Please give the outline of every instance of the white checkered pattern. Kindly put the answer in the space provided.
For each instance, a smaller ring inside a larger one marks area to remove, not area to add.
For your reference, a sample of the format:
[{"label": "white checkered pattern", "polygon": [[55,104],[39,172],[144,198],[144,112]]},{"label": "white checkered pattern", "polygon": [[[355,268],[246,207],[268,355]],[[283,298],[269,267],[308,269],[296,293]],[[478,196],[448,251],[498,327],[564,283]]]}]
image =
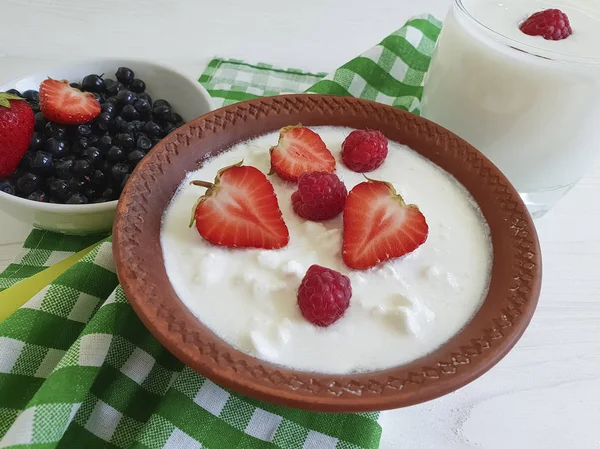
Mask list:
[{"label": "white checkered pattern", "polygon": [[256,438],[266,441],[271,441],[273,438],[283,418],[279,416],[261,409],[257,407],[251,418],[245,431],[248,434]]}]

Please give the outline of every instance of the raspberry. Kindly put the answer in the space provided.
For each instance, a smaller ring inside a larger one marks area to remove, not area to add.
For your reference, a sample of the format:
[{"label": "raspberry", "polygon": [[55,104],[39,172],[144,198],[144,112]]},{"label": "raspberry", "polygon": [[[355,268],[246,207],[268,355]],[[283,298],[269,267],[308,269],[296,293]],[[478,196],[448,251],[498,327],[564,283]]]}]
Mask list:
[{"label": "raspberry", "polygon": [[527,20],[525,20],[519,27],[522,32],[528,35],[535,36],[541,36],[547,40],[561,40],[566,38],[572,34],[572,30],[568,16],[558,9],[549,9],[532,14]]},{"label": "raspberry", "polygon": [[356,172],[369,172],[379,167],[384,161],[388,153],[388,143],[386,138],[381,132],[372,130],[355,130],[349,134],[342,145],[342,159],[347,167]]},{"label": "raspberry", "polygon": [[312,265],[305,275],[299,288],[297,297],[299,306],[302,314],[309,322],[321,327],[327,327],[342,317],[349,305],[350,299],[352,295],[352,290],[349,278],[336,271],[317,265]]},{"label": "raspberry", "polygon": [[347,190],[344,184],[334,173],[311,172],[300,175],[298,182],[298,190],[292,194],[292,198],[293,208],[297,215],[306,219],[314,221],[318,221],[327,220],[333,218],[342,212],[345,205],[347,194]]}]

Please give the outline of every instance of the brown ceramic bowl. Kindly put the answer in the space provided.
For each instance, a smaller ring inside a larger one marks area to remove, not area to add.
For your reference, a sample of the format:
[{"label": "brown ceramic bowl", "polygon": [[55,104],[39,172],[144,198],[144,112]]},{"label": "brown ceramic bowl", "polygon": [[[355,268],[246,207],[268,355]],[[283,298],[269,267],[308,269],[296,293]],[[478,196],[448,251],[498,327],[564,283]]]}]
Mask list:
[{"label": "brown ceramic bowl", "polygon": [[[252,100],[217,110],[196,119],[174,132],[155,147],[133,173],[121,197],[114,226],[114,254],[119,280],[133,308],[155,337],[176,356],[192,368],[219,384],[255,398],[288,406],[322,411],[341,412],[371,411],[403,407],[432,399],[456,390],[485,373],[510,351],[525,330],[534,312],[540,291],[541,277],[541,261],[539,244],[532,220],[518,194],[501,172],[477,150],[450,132],[422,118],[388,106],[352,98],[311,95],[291,95]],[[389,139],[405,144],[456,177],[471,193],[479,205],[490,227],[494,254],[490,289],[481,309],[460,333],[434,352],[409,364],[386,370],[362,374],[330,375],[295,371],[261,361],[237,350],[219,338],[192,315],[173,290],[165,270],[159,237],[163,212],[188,171],[197,169],[207,155],[216,155],[236,143],[300,122],[306,126],[330,125],[381,130]]]}]

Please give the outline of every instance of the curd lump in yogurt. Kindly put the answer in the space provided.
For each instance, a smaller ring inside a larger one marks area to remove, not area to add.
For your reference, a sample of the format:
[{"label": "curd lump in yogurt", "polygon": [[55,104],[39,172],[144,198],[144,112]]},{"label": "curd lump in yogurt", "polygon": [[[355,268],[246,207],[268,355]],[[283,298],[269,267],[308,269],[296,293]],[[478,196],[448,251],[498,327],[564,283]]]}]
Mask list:
[{"label": "curd lump in yogurt", "polygon": [[[382,166],[369,174],[370,178],[391,182],[408,203],[418,205],[429,223],[429,236],[424,245],[405,257],[387,262],[367,271],[357,271],[347,268],[342,261],[342,215],[322,223],[307,221],[294,214],[290,198],[297,185],[284,182],[275,175],[269,176],[291,236],[288,246],[280,250],[234,249],[212,245],[202,238],[195,227],[188,228],[192,208],[205,189],[189,185],[190,180],[212,181],[218,170],[242,160],[267,174],[270,168],[269,148],[278,142],[278,133],[272,133],[248,142],[237,144],[228,151],[206,162],[203,167],[187,176],[164,214],[161,241],[167,274],[178,296],[196,317],[231,345],[258,358],[295,369],[335,374],[379,370],[407,363],[436,349],[464,327],[481,305],[488,287],[492,253],[489,229],[469,194],[454,178],[411,150],[397,143],[389,142],[389,155]],[[343,317],[328,328],[317,327],[304,319],[297,304],[297,290],[307,270],[313,264],[319,264],[349,276],[353,291],[350,306]],[[314,127],[337,160],[337,174],[349,190],[364,179],[363,175],[348,170],[341,161],[341,144],[352,129],[335,127]]]}]

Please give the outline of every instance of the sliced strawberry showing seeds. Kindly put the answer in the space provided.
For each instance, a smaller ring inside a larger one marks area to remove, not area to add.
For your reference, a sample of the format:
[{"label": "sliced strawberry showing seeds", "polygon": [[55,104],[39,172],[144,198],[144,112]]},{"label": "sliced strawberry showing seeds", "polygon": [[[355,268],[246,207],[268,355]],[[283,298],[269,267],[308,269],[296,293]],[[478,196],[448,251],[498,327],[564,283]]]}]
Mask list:
[{"label": "sliced strawberry showing seeds", "polygon": [[82,124],[90,121],[100,114],[101,110],[100,104],[91,92],[83,92],[70,86],[68,81],[62,80],[47,79],[41,83],[39,93],[40,98],[39,102],[40,108],[43,114],[48,120],[61,124]]},{"label": "sliced strawberry showing seeds", "polygon": [[348,195],[344,212],[343,244],[342,255],[344,262],[348,267],[362,270],[367,269],[387,260],[400,257],[412,252],[426,241],[428,234],[428,226],[425,218],[416,205],[406,205],[401,196],[397,194],[393,186],[389,183],[380,181],[369,180],[355,186]]},{"label": "sliced strawberry showing seeds", "polygon": [[326,172],[331,173],[335,171],[336,167],[336,162],[333,156],[317,133],[298,124],[297,126],[289,126],[281,129],[278,144],[270,149],[271,165],[271,170],[270,174],[277,173],[280,178],[287,181],[296,182],[301,174],[309,172]]},{"label": "sliced strawberry showing seeds", "polygon": [[242,166],[241,163],[221,169],[217,174],[214,183],[199,181],[192,181],[193,185],[204,187],[209,190],[199,199],[194,209],[190,226],[195,222],[198,231],[202,237],[213,244],[235,248],[254,248],[275,249],[285,247],[289,241],[289,232],[284,220],[272,185],[264,174],[253,166]]}]

